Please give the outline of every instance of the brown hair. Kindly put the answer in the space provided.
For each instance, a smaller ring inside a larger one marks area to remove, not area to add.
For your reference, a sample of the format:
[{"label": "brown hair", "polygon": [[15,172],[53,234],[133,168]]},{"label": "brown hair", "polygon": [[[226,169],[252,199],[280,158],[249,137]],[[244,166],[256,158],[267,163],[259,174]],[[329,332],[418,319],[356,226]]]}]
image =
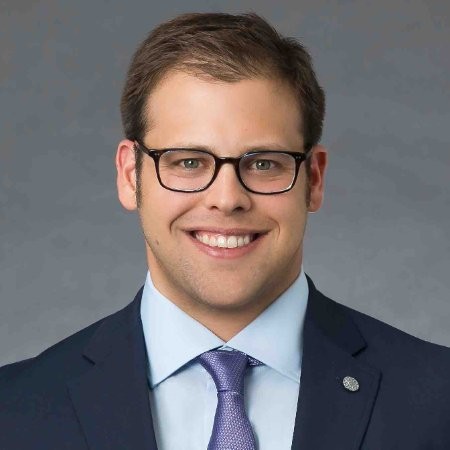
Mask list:
[{"label": "brown hair", "polygon": [[[291,86],[298,100],[302,114],[305,149],[319,143],[322,131],[325,108],[325,99],[324,92],[318,83],[312,65],[311,57],[304,47],[295,39],[281,36],[268,22],[254,13],[234,15],[223,13],[191,13],[181,15],[161,24],[150,33],[137,49],[131,61],[121,99],[121,113],[125,136],[131,140],[141,140],[150,126],[144,114],[150,93],[168,72],[175,69],[200,77],[210,78],[226,82],[234,82],[244,79],[260,77],[285,81]],[[139,190],[139,178],[142,162],[142,152],[136,150],[136,170]]]}]

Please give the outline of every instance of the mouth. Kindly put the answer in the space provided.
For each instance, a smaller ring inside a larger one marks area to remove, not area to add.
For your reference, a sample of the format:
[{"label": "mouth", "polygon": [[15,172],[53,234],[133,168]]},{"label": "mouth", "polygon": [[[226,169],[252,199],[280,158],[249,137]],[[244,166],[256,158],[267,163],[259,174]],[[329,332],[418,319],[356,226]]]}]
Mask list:
[{"label": "mouth", "polygon": [[209,247],[216,248],[221,248],[230,249],[246,247],[260,237],[262,233],[240,233],[238,234],[212,233],[204,231],[194,231],[190,233],[196,240]]}]

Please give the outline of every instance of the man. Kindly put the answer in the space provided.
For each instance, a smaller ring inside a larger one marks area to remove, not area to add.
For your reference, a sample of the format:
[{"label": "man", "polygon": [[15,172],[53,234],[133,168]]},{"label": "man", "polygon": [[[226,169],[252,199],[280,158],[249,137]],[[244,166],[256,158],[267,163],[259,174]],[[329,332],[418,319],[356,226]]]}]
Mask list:
[{"label": "man", "polygon": [[303,238],[308,214],[321,208],[328,152],[319,144],[324,112],[324,94],[317,81],[307,52],[298,42],[282,37],[257,15],[188,14],[158,26],[139,47],[131,63],[122,98],[122,115],[126,139],[120,141],[116,156],[118,196],[127,210],[137,210],[142,223],[149,273],[131,305],[64,340],[37,357],[5,367],[0,372],[0,449],[235,449],[368,449],[450,449],[450,350],[419,340],[324,297],[302,270]]}]

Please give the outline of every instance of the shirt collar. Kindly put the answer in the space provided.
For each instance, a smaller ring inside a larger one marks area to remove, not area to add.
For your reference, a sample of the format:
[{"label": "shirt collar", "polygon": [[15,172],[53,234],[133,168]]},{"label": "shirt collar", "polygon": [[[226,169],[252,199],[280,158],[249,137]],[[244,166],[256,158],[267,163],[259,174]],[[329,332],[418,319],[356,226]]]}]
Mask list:
[{"label": "shirt collar", "polygon": [[200,323],[187,314],[159,292],[154,285],[148,271],[141,300],[141,316],[149,363],[149,377],[150,387],[153,388],[187,363],[206,351],[220,347],[236,349],[249,355],[294,381],[300,383],[303,326],[308,296],[308,285],[303,269],[299,276],[287,290],[255,319],[229,341],[225,342]]}]

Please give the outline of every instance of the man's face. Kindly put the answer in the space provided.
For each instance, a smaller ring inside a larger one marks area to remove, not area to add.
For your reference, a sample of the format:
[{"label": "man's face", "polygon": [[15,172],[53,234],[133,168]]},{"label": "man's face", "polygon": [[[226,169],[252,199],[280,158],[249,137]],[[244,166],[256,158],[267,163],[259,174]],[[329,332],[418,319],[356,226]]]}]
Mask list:
[{"label": "man's face", "polygon": [[[195,193],[182,193],[165,190],[158,182],[153,159],[144,155],[142,170],[142,202],[139,213],[145,239],[148,264],[156,288],[184,310],[195,317],[196,311],[237,312],[252,312],[256,316],[285,290],[295,279],[299,273],[302,261],[302,248],[307,212],[317,210],[321,205],[326,154],[322,147],[316,146],[312,157],[311,178],[311,202],[308,209],[305,201],[307,184],[305,168],[302,164],[296,184],[291,191],[274,195],[261,195],[250,193],[239,183],[232,164],[224,164],[214,182],[206,191]],[[303,141],[299,108],[291,89],[282,83],[265,79],[252,79],[231,83],[200,79],[183,73],[173,72],[168,75],[151,94],[147,112],[151,128],[142,140],[146,147],[156,149],[186,147],[207,149],[217,155],[237,157],[252,149],[303,151]],[[117,157],[119,197],[124,207],[131,210],[136,208],[134,157],[131,141],[120,142]],[[205,236],[212,240],[239,242],[239,247],[225,248],[209,245]]]}]

